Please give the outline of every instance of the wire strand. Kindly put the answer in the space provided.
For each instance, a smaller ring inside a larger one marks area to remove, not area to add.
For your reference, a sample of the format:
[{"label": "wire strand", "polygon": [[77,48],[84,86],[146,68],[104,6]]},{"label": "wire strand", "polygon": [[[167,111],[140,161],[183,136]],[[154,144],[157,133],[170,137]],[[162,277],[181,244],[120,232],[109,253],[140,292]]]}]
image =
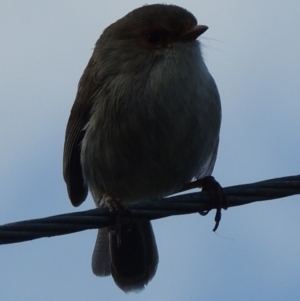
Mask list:
[{"label": "wire strand", "polygon": [[[11,223],[0,226],[0,244],[7,244],[21,242],[45,237],[49,237],[73,233],[90,229],[94,229],[111,226],[116,222],[115,216],[106,208],[99,208],[91,210],[53,216],[45,218],[29,220]],[[194,193],[184,194],[157,200],[152,200],[145,202],[132,204],[128,205],[131,214],[121,211],[119,214],[120,223],[126,223],[141,220],[152,220],[175,215],[180,215],[212,210],[213,209],[209,194],[206,192],[198,192]],[[300,175],[284,177],[254,183],[234,186],[223,188],[227,196],[228,207],[238,206],[260,201],[270,200],[300,194]]]}]

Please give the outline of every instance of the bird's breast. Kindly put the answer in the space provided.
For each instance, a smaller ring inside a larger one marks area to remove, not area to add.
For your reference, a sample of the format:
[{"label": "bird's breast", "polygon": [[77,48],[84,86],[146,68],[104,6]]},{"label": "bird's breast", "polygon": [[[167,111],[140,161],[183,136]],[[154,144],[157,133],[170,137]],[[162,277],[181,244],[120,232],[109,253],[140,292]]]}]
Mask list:
[{"label": "bird's breast", "polygon": [[180,80],[170,84],[170,80],[161,80],[158,86],[150,79],[145,80],[137,79],[133,81],[120,77],[112,84],[119,89],[112,88],[103,89],[97,97],[94,110],[86,129],[86,133],[82,144],[81,161],[83,169],[84,177],[96,199],[100,199],[105,192],[125,201],[132,201],[166,196],[177,191],[185,184],[200,173],[205,174],[205,170],[217,145],[219,134],[221,115],[219,96],[213,80],[210,76],[200,74],[200,83],[195,79],[191,80],[189,76],[181,75],[177,76]]}]

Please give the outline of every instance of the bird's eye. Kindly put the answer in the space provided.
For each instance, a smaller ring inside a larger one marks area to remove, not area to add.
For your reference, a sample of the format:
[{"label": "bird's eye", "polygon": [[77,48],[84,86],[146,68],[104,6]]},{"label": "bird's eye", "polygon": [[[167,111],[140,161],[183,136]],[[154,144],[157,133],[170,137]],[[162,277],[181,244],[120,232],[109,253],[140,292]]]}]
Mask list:
[{"label": "bird's eye", "polygon": [[161,40],[161,34],[157,32],[154,32],[147,35],[147,40],[152,44],[156,44],[160,42]]}]

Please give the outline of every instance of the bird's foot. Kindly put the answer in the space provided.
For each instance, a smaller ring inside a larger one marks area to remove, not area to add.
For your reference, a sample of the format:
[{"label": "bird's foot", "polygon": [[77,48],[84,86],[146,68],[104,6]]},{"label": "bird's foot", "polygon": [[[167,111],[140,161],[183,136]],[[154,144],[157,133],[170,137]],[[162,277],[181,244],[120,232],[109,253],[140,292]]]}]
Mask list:
[{"label": "bird's foot", "polygon": [[[216,231],[218,227],[221,220],[221,211],[222,209],[226,210],[228,208],[227,197],[223,189],[219,183],[219,182],[215,180],[215,178],[211,176],[208,176],[200,180],[202,180],[202,191],[206,191],[209,193],[214,206],[216,209],[215,222],[215,226],[212,231]],[[206,215],[209,211],[210,210],[205,210],[207,211],[198,212],[202,215]]]},{"label": "bird's foot", "polygon": [[104,207],[108,208],[111,213],[117,213],[123,210],[124,211],[130,211],[128,207],[119,199],[114,197],[110,194],[109,193],[105,193],[100,201],[100,207]]},{"label": "bird's foot", "polygon": [[121,242],[120,239],[120,235],[119,235],[121,227],[120,216],[120,212],[124,212],[129,216],[130,220],[132,219],[131,212],[129,208],[119,199],[114,197],[110,194],[109,193],[105,193],[100,201],[100,207],[104,207],[108,208],[114,220],[114,225],[108,228],[110,230],[108,231],[113,231],[116,233],[118,240],[118,246]]},{"label": "bird's foot", "polygon": [[[221,211],[222,209],[226,210],[228,208],[227,197],[223,189],[220,184],[216,181],[214,177],[210,176],[207,176],[207,177],[200,179],[197,180],[186,184],[181,190],[182,191],[188,190],[196,188],[201,188],[202,186],[202,191],[207,191],[209,194],[211,198],[213,205],[214,208],[216,208],[215,223],[216,223],[214,229],[213,227],[213,231],[216,231],[219,225],[221,218]],[[203,216],[208,214],[208,213],[211,209],[199,212]]]}]

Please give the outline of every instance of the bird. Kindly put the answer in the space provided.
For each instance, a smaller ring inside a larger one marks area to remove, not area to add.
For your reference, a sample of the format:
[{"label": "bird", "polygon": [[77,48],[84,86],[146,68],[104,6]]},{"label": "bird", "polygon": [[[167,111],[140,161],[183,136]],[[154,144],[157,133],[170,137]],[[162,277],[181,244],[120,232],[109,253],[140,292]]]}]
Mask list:
[{"label": "bird", "polygon": [[[205,65],[201,50],[201,44],[197,39],[209,28],[205,25],[199,25],[194,15],[184,8],[175,5],[151,4],[135,9],[106,28],[97,41],[91,57],[79,81],[77,94],[68,121],[66,129],[63,159],[63,173],[71,203],[78,207],[86,198],[90,190],[97,207],[124,207],[131,203],[163,198],[179,191],[194,179],[203,179],[210,178],[215,164],[218,149],[221,121],[221,106],[219,93],[215,82]],[[159,259],[156,241],[151,223],[146,220],[108,228],[99,229],[92,260],[92,271],[98,276],[112,276],[117,286],[125,292],[138,292],[144,289],[156,273]]]}]

